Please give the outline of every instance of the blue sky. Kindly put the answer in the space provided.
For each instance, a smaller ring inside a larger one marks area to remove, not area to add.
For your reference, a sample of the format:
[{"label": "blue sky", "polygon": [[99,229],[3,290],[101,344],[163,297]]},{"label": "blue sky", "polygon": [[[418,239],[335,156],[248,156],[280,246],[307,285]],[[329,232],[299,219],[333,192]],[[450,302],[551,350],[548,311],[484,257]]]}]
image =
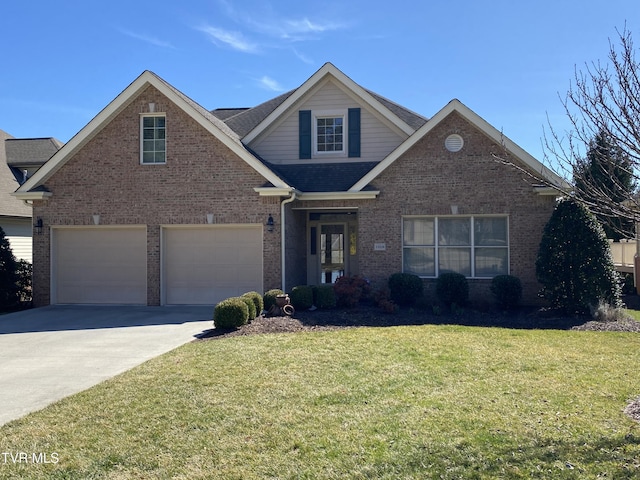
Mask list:
[{"label": "blue sky", "polygon": [[0,40],[3,50],[0,78],[0,128],[16,137],[55,137],[66,143],[144,70],[151,70],[206,108],[253,106],[300,85],[328,60],[359,84],[429,118],[455,97],[541,161],[543,157],[542,138],[549,122],[560,130],[568,127],[560,98],[568,89],[576,68],[583,69],[586,62],[606,60],[610,42],[626,24],[640,45],[640,6],[637,0],[538,0],[529,3],[510,0],[387,1],[371,0],[325,0],[318,4],[296,0],[189,0],[177,1],[113,0],[108,2],[39,0],[3,3],[0,18]]}]

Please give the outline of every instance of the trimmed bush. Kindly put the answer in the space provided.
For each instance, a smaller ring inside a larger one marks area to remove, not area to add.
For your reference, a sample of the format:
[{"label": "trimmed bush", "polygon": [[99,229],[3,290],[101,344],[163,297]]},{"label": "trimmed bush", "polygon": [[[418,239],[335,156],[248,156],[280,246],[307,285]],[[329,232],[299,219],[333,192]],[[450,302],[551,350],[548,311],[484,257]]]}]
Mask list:
[{"label": "trimmed bush", "polygon": [[391,300],[401,306],[409,306],[414,304],[423,294],[423,281],[416,275],[408,273],[395,273],[389,277],[388,283]]},{"label": "trimmed bush", "polygon": [[264,310],[269,311],[276,303],[276,299],[278,295],[282,295],[285,293],[279,289],[271,289],[264,293],[263,300]]},{"label": "trimmed bush", "polygon": [[320,309],[325,309],[334,308],[336,305],[336,297],[333,285],[329,284],[325,284],[314,287],[315,293],[315,306]]},{"label": "trimmed bush", "polygon": [[290,300],[295,309],[300,310],[307,310],[313,306],[313,290],[311,286],[306,285],[297,286],[292,288],[290,295]]},{"label": "trimmed bush", "polygon": [[550,305],[571,314],[576,313],[587,313],[592,308],[603,302],[614,308],[622,307],[620,282],[611,255],[610,247],[601,225],[585,206],[572,199],[566,199],[559,202],[544,229],[536,263],[536,273],[538,281],[543,285],[541,296],[549,301]]},{"label": "trimmed bush", "polygon": [[248,310],[248,321],[249,323],[255,319],[257,315],[256,311],[256,307],[254,302],[252,298],[248,297],[249,296],[242,295],[240,298],[246,303]]},{"label": "trimmed bush", "polygon": [[255,306],[256,312],[256,316],[260,315],[264,309],[264,305],[263,298],[261,294],[255,291],[251,291],[244,294],[242,295],[245,297],[251,298]]},{"label": "trimmed bush", "polygon": [[239,297],[232,297],[219,302],[214,309],[214,324],[215,328],[237,328],[246,324],[249,318],[249,310],[247,304],[243,298]]},{"label": "trimmed bush", "polygon": [[492,279],[490,289],[496,300],[496,301],[501,308],[510,309],[518,306],[522,297],[522,287],[520,279],[517,277],[509,275],[498,275]]},{"label": "trimmed bush", "polygon": [[361,299],[369,296],[371,292],[371,287],[367,280],[357,275],[355,276],[340,276],[333,285],[336,297],[336,301],[339,306],[350,308],[357,306]]},{"label": "trimmed bush", "polygon": [[465,276],[459,273],[451,272],[440,274],[436,281],[436,295],[438,299],[446,305],[450,307],[454,305],[461,306],[467,304],[469,297],[469,289],[468,282]]}]

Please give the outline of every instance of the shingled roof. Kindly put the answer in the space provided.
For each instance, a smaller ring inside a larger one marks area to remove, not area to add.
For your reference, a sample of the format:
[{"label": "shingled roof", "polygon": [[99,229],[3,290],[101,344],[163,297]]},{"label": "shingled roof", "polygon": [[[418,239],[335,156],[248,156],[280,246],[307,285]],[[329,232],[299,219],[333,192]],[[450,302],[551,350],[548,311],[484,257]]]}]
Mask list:
[{"label": "shingled roof", "polygon": [[19,187],[19,185],[7,163],[7,158],[5,146],[8,140],[13,139],[13,137],[0,129],[0,216],[21,217],[31,217],[32,213],[31,208],[27,206],[21,201],[10,195]]},{"label": "shingled roof", "polygon": [[6,164],[13,167],[32,166],[38,166],[43,164],[53,156],[64,144],[55,138],[10,138],[5,140],[6,158]]}]

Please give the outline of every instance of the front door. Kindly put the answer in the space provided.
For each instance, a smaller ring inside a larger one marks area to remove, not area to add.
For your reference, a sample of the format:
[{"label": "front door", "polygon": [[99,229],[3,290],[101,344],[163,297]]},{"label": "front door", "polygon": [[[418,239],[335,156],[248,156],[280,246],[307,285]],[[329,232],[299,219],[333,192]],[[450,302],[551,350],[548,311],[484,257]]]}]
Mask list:
[{"label": "front door", "polygon": [[321,276],[320,283],[334,283],[337,278],[345,274],[345,234],[346,224],[320,224],[320,264]]}]

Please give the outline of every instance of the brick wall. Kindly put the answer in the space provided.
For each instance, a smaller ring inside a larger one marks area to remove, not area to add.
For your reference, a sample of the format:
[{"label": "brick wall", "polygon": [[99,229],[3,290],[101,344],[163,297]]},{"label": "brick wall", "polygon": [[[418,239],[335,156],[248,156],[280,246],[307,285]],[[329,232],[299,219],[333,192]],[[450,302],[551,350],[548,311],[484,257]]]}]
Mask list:
[{"label": "brick wall", "polygon": [[[513,167],[497,161],[491,154],[504,155],[503,149],[455,112],[444,120],[371,183],[382,192],[377,201],[364,204],[359,211],[360,270],[362,274],[380,284],[391,274],[402,270],[401,228],[403,215],[451,215],[451,206],[456,204],[460,215],[489,214],[503,214],[509,216],[510,273],[520,278],[523,284],[525,303],[538,303],[537,295],[539,287],[535,277],[535,261],[543,229],[551,214],[555,203],[553,197],[539,195],[532,190],[531,179]],[[452,153],[445,149],[444,141],[452,132],[461,135],[465,142],[462,151]],[[486,299],[490,280],[471,280],[470,285],[476,300]],[[374,243],[386,243],[386,251],[374,251]],[[427,281],[427,291],[432,293],[433,281]]]},{"label": "brick wall", "polygon": [[[49,304],[50,266],[50,225],[92,225],[92,215],[99,214],[101,225],[147,225],[148,233],[148,305],[160,304],[160,226],[166,224],[206,224],[206,213],[214,213],[214,223],[265,223],[269,214],[273,215],[276,225],[280,224],[279,198],[260,198],[253,188],[264,184],[265,179],[154,88],[148,87],[52,176],[44,185],[54,194],[49,200],[36,202],[33,216],[42,218],[45,228],[42,234],[34,237],[34,301],[37,306]],[[150,102],[155,102],[157,111],[166,111],[167,163],[162,165],[140,165],[140,114]],[[273,242],[273,236],[279,237],[279,229],[268,233],[265,228],[264,255],[264,289],[280,287],[280,255],[279,242]]]}]

